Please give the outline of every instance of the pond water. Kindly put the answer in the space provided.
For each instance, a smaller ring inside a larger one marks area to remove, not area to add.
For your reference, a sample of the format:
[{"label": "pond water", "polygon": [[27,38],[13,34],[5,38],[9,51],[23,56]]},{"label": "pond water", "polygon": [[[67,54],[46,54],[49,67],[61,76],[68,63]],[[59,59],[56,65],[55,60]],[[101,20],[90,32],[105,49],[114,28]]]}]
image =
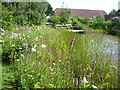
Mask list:
[{"label": "pond water", "polygon": [[[109,34],[95,33],[88,33],[84,34],[79,34],[82,35],[83,40],[85,41],[86,45],[88,48],[91,48],[91,51],[95,52],[97,49],[99,51],[99,55],[103,57],[104,55],[104,58],[111,59],[112,59],[113,62],[117,64],[118,60],[118,43],[119,45],[118,41],[118,37],[117,36],[107,35]],[[86,43],[87,42],[89,42],[89,44]]]}]

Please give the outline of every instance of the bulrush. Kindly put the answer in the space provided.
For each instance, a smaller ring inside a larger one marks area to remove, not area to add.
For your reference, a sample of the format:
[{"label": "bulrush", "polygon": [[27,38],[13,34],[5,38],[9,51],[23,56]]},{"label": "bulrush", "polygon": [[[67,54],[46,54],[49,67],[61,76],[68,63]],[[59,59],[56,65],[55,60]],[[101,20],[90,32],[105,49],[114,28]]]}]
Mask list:
[{"label": "bulrush", "polygon": [[75,35],[74,38],[72,38],[70,45],[70,50],[71,50],[75,41]]}]

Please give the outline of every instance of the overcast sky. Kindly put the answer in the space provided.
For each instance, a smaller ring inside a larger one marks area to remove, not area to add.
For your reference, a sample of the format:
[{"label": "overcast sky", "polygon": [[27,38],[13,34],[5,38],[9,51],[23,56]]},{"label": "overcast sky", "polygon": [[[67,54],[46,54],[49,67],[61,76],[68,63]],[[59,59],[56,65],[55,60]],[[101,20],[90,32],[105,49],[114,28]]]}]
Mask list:
[{"label": "overcast sky", "polygon": [[[53,11],[55,8],[62,8],[62,7],[66,8],[67,6],[67,8],[80,9],[86,9],[99,10],[103,10],[107,12],[108,13],[113,9],[118,10],[118,3],[120,0],[47,0],[51,5],[53,7]],[[64,1],[64,6],[63,4]]]}]

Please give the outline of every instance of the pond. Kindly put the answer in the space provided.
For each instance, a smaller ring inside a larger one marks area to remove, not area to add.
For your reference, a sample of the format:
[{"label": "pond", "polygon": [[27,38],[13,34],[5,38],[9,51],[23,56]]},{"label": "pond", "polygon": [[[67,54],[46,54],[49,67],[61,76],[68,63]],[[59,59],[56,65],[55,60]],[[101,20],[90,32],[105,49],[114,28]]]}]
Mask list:
[{"label": "pond", "polygon": [[[97,49],[99,52],[99,56],[103,56],[102,57],[104,56],[104,58],[111,59],[116,66],[118,62],[118,43],[119,45],[118,41],[118,37],[117,36],[107,35],[109,34],[95,33],[87,33],[85,34],[79,34],[82,35],[83,40],[85,41],[86,45],[88,48],[91,48],[91,53],[93,51],[94,53]],[[89,42],[89,44],[86,43],[87,42]]]}]

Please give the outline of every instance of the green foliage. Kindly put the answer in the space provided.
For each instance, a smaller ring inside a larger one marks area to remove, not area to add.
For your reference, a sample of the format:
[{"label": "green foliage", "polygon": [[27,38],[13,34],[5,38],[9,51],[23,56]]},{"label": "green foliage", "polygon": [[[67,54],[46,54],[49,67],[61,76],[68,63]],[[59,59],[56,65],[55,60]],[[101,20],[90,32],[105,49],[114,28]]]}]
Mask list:
[{"label": "green foliage", "polygon": [[100,15],[97,15],[95,18],[90,20],[90,25],[89,26],[95,29],[104,29],[105,25],[104,23],[105,21],[104,16]]},{"label": "green foliage", "polygon": [[72,21],[72,25],[76,24],[80,24],[89,25],[90,20],[88,20],[90,19],[86,17],[82,17],[76,16],[71,19]]},{"label": "green foliage", "polygon": [[116,13],[116,10],[114,9],[108,14],[111,15]]},{"label": "green foliage", "polygon": [[60,17],[60,22],[63,24],[67,24],[67,23],[69,19],[70,13],[71,12],[64,9],[63,8],[60,16],[61,18]]},{"label": "green foliage", "polygon": [[8,27],[12,24],[10,23],[14,23],[12,22],[13,20],[13,12],[8,10],[8,9],[3,6],[2,7],[2,19],[1,17],[2,23],[2,28],[8,29],[6,28]]},{"label": "green foliage", "polygon": [[79,24],[80,24],[79,20],[77,19],[80,17],[74,17],[70,20],[72,21],[72,25]]},{"label": "green foliage", "polygon": [[33,25],[31,24],[40,25],[44,20],[47,13],[48,16],[49,12],[51,15],[52,11],[52,8],[48,2],[11,2],[7,3],[9,2],[4,2],[3,4],[2,2],[3,8],[3,19],[2,17],[3,21],[3,24],[5,24],[4,26],[6,27],[10,25],[11,24],[10,20],[11,21],[15,24],[20,25],[26,25],[28,24]]},{"label": "green foliage", "polygon": [[108,21],[106,24],[106,28],[107,26],[106,30],[109,34],[116,35],[120,32],[120,24],[119,26],[120,21],[119,18],[117,19],[113,19],[112,21]]},{"label": "green foliage", "polygon": [[110,15],[116,14],[120,14],[120,9],[117,10],[117,12],[114,8],[109,14]]},{"label": "green foliage", "polygon": [[48,20],[48,22],[51,22],[53,27],[58,24],[60,23],[60,16],[51,16]]},{"label": "green foliage", "polygon": [[97,15],[96,17],[95,15],[95,20],[98,22],[104,22],[105,20],[103,15]]},{"label": "green foliage", "polygon": [[46,16],[50,16],[54,14],[53,10],[52,12],[53,9],[50,4],[48,4],[48,8],[46,12]]}]

